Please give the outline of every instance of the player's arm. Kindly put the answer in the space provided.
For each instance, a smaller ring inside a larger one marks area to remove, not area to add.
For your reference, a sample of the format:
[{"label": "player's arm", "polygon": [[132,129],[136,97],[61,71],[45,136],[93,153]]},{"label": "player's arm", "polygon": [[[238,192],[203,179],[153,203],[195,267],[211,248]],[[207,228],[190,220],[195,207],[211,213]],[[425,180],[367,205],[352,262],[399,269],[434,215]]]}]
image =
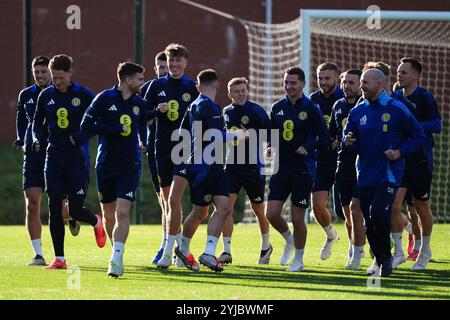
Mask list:
[{"label": "player's arm", "polygon": [[272,128],[272,121],[269,117],[268,115],[263,108],[255,108],[255,112],[257,116],[259,127],[258,125],[258,129],[263,129],[267,130],[267,142],[270,147],[271,144],[271,136],[270,132]]},{"label": "player's arm", "polygon": [[140,146],[142,151],[145,152],[147,151],[147,141],[148,135],[147,124],[147,118],[145,113],[146,107],[145,102],[143,101],[140,107],[141,110],[139,120],[139,133],[138,131],[140,142]]},{"label": "player's arm", "polygon": [[22,94],[20,94],[18,98],[17,106],[16,123],[16,140],[14,143],[14,148],[18,149],[24,145],[24,139],[28,123],[28,122],[24,105],[22,103]]},{"label": "player's arm", "polygon": [[346,125],[343,132],[343,138],[341,142],[341,149],[344,149],[350,152],[358,152],[359,146],[359,140],[358,131],[356,126],[353,120],[354,115],[351,110],[349,114]]},{"label": "player's arm", "polygon": [[224,122],[220,112],[214,108],[207,106],[201,109],[203,113],[202,117],[206,125],[210,129],[214,129],[219,130],[222,134],[222,138],[224,142],[232,142],[238,140],[242,140],[246,138],[245,134],[246,130],[242,129],[237,129],[232,133],[227,131],[224,127]]},{"label": "player's arm", "polygon": [[314,136],[317,136],[317,140],[313,140],[309,141],[302,145],[308,152],[308,153],[312,152],[317,148],[326,148],[330,147],[330,134],[327,127],[322,113],[320,109],[317,105],[313,105],[311,114],[312,120],[311,118],[312,124],[312,129],[314,133]]},{"label": "player's arm", "polygon": [[44,101],[45,99],[43,96],[42,92],[41,92],[38,97],[36,105],[36,108],[32,123],[32,132],[33,142],[32,149],[36,151],[39,151],[41,141],[45,123],[46,123],[46,118]]},{"label": "player's arm", "polygon": [[442,128],[442,118],[440,113],[439,108],[435,99],[431,94],[427,93],[426,97],[428,104],[426,109],[427,113],[426,121],[420,123],[425,133],[440,133]]},{"label": "player's arm", "polygon": [[[270,123],[271,130],[279,130],[276,128],[275,117],[275,113],[273,109],[274,106],[272,105],[269,115]],[[265,155],[270,158],[271,158],[273,154],[276,150],[272,144],[272,140],[269,137],[270,140],[268,144],[267,151],[266,149]],[[271,137],[271,133],[268,135]],[[279,144],[277,143],[276,143],[275,146]]]},{"label": "player's arm", "polygon": [[96,96],[90,105],[86,110],[80,125],[82,131],[83,131],[89,135],[106,134],[111,134],[124,132],[123,125],[119,123],[114,125],[106,126],[101,119],[103,108],[104,110],[105,102],[104,94],[100,93],[100,94]]},{"label": "player's arm", "polygon": [[146,111],[147,121],[150,121],[159,116],[159,115],[168,111],[168,104],[166,103],[160,103],[158,104],[156,88],[156,81],[152,81],[148,88],[146,94],[145,92],[144,100],[145,100],[147,104]]},{"label": "player's arm", "polygon": [[332,140],[331,148],[334,150],[339,146],[340,139],[338,125],[337,127],[336,114],[336,109],[338,104],[337,100],[332,108],[330,121],[329,128],[330,137]]},{"label": "player's arm", "polygon": [[409,139],[405,139],[405,141],[400,145],[398,149],[401,155],[409,155],[419,150],[424,146],[426,141],[424,132],[421,126],[412,114],[406,109],[401,109],[400,115],[401,117],[401,127]]},{"label": "player's arm", "polygon": [[[72,144],[80,146],[81,145],[87,142],[94,134],[89,133],[81,128],[81,123],[78,131],[70,134],[70,139],[72,143]],[[81,106],[79,107],[84,108],[83,112],[85,113],[88,107],[91,105],[95,95],[91,90],[86,88],[85,92],[84,93],[83,102]]]}]

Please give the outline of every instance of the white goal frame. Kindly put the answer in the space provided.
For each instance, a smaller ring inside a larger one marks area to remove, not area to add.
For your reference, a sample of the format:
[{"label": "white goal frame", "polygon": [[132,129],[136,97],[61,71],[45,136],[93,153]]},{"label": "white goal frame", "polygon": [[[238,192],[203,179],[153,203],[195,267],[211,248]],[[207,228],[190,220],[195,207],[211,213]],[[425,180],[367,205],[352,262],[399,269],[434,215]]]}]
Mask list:
[{"label": "white goal frame", "polygon": [[[313,9],[300,9],[300,33],[301,37],[300,41],[301,45],[301,54],[300,59],[301,67],[305,74],[306,84],[304,89],[304,93],[309,96],[310,92],[311,66],[311,19],[362,19],[367,20],[374,14],[374,10],[335,10]],[[446,11],[406,11],[384,10],[380,10],[380,16],[381,24],[383,20],[421,20],[425,21],[430,20],[435,20],[450,21],[450,12]]]}]

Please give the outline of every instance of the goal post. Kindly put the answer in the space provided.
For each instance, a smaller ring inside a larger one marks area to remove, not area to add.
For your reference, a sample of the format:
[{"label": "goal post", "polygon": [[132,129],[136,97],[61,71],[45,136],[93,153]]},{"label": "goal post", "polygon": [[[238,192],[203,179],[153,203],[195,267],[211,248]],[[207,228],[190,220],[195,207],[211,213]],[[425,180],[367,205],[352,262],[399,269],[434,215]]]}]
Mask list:
[{"label": "goal post", "polygon": [[[301,54],[300,58],[301,64],[301,68],[304,70],[306,79],[311,79],[311,37],[312,29],[311,21],[314,19],[352,20],[363,20],[367,21],[375,12],[371,10],[335,10],[313,9],[300,9],[300,32]],[[406,11],[384,10],[380,10],[380,23],[382,24],[384,20],[398,20],[405,21],[409,20],[414,21],[450,21],[450,12],[418,11]],[[310,81],[307,81],[304,90],[305,94],[309,94],[311,90]],[[447,38],[448,44],[450,47],[450,38]],[[368,30],[370,29],[366,26]]]}]

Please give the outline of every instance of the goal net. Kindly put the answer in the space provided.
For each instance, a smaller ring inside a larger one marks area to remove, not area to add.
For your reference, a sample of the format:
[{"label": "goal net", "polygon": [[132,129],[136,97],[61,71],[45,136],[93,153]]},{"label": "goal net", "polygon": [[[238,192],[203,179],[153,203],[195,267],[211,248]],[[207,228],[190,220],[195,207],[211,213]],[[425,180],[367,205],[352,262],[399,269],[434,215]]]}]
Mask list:
[{"label": "goal net", "polygon": [[[435,222],[450,222],[450,150],[449,146],[450,94],[450,19],[436,15],[435,21],[428,14],[423,21],[424,13],[411,13],[404,19],[401,14],[387,18],[382,15],[380,29],[369,29],[366,23],[367,19],[355,18],[347,18],[344,10],[341,17],[337,14],[334,18],[315,18],[313,14],[307,17],[309,23],[305,24],[305,14],[293,21],[287,23],[270,25],[242,20],[248,35],[250,98],[268,110],[273,102],[284,96],[283,73],[288,66],[301,65],[307,76],[306,94],[318,89],[314,70],[321,62],[330,61],[337,63],[342,71],[355,68],[361,68],[368,61],[384,61],[391,66],[391,83],[396,81],[396,70],[400,59],[405,56],[414,56],[422,61],[424,67],[419,85],[428,89],[435,96],[443,118],[443,128],[441,134],[435,135],[434,160],[434,170],[431,205]],[[255,221],[247,203],[244,221]],[[302,41],[306,35],[309,41]]]}]

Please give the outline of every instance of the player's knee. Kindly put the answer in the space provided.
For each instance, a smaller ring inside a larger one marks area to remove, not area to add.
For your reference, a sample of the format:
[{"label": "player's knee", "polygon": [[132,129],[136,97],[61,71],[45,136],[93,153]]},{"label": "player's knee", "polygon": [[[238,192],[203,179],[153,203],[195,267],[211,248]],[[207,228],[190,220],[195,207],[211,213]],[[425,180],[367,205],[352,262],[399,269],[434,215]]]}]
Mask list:
[{"label": "player's knee", "polygon": [[104,211],[106,212],[103,212],[105,223],[114,222],[115,220],[115,212],[113,211],[114,212],[110,212]]},{"label": "player's knee", "polygon": [[180,200],[178,196],[170,196],[169,199],[169,207],[171,211],[178,210],[181,208],[181,198]]},{"label": "player's knee", "polygon": [[126,208],[122,207],[118,207],[116,210],[116,216],[117,220],[121,221],[130,219],[129,218],[129,210]]},{"label": "player's knee", "polygon": [[296,214],[298,215],[293,215],[292,218],[292,223],[295,225],[300,225],[305,224],[304,215],[300,215]]},{"label": "player's knee", "polygon": [[272,221],[276,219],[276,218],[280,216],[280,214],[278,214],[278,212],[271,210],[267,210],[265,214],[266,217],[268,221]]},{"label": "player's knee", "polygon": [[35,216],[33,215],[38,215],[39,213],[40,204],[37,199],[29,198],[27,201],[26,208],[26,212],[27,216],[30,215]]},{"label": "player's knee", "polygon": [[317,200],[313,200],[312,209],[314,212],[314,214],[322,214],[325,210],[326,207],[325,204],[320,201]]},{"label": "player's knee", "polygon": [[401,214],[401,210],[402,208],[401,203],[399,203],[395,201],[392,206],[392,215],[399,215]]}]

